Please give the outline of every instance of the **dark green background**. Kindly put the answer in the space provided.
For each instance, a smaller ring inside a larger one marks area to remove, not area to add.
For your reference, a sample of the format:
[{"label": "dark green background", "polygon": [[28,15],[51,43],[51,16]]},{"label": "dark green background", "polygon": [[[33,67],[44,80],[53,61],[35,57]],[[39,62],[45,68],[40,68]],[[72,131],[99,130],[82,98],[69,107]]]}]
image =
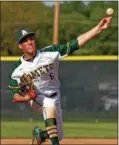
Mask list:
[{"label": "dark green background", "polygon": [[[73,119],[78,120],[85,119],[83,120],[92,119],[103,119],[110,120],[117,119],[117,104],[112,103],[110,107],[106,110],[104,106],[104,101],[101,99],[105,96],[106,96],[111,99],[117,101],[118,91],[117,92],[118,86],[117,88],[118,80],[118,62],[116,61],[61,61],[60,64],[59,76],[61,81],[61,102],[63,111],[63,115],[64,119],[68,119],[72,120]],[[3,118],[12,119],[23,119],[31,117],[38,119],[39,117],[38,113],[35,113],[27,107],[27,104],[15,104],[12,102],[12,98],[10,95],[10,91],[8,88],[8,76],[12,69],[12,67],[15,62],[2,62],[1,65],[1,104],[2,116]],[[15,117],[17,116],[18,118]]]}]

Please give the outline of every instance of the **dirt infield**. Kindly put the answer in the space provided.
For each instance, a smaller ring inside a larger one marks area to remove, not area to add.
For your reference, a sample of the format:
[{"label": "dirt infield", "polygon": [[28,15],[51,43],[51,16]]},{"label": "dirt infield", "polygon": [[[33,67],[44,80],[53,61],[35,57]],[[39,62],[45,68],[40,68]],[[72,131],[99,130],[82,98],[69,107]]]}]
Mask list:
[{"label": "dirt infield", "polygon": [[[109,145],[117,145],[117,139],[64,139],[61,141],[61,145],[64,144],[72,145],[70,144],[74,145],[72,144],[78,144],[76,145],[80,144],[78,145],[82,144],[95,145],[93,144],[97,145],[101,144],[104,145],[102,144]],[[17,144],[15,145],[20,144],[30,144],[31,139],[1,139],[1,144]],[[48,141],[43,144],[52,144]]]}]

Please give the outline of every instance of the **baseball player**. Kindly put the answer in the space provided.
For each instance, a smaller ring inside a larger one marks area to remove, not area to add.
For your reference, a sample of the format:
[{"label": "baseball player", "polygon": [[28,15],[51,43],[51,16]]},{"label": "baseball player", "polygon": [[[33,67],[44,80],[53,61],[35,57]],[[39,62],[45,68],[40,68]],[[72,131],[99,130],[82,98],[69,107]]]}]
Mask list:
[{"label": "baseball player", "polygon": [[52,145],[59,145],[60,140],[64,139],[63,138],[62,121],[62,114],[60,102],[60,82],[58,78],[59,60],[65,57],[66,56],[70,55],[79,48],[98,34],[109,27],[111,23],[112,17],[113,16],[107,16],[109,17],[104,17],[96,26],[87,32],[81,35],[74,40],[72,40],[62,45],[53,45],[40,49],[36,48],[36,46],[35,33],[27,29],[20,29],[17,34],[16,37],[17,42],[19,47],[23,53],[23,54],[20,59],[16,64],[10,77],[10,81],[9,86],[12,90],[13,102],[15,103],[28,102],[31,108],[42,113],[43,115],[44,120],[46,129],[44,130],[43,130],[37,126],[33,128],[32,133],[32,144],[33,144],[35,140],[39,145],[47,139],[51,140]]}]

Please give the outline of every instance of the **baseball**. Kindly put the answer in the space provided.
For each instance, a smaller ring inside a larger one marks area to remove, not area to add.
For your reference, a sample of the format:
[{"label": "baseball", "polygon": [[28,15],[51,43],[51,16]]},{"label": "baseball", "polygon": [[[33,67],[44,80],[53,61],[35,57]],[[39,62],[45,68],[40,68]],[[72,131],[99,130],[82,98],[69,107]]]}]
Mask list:
[{"label": "baseball", "polygon": [[106,14],[109,15],[113,15],[114,11],[112,8],[108,8],[106,11]]}]

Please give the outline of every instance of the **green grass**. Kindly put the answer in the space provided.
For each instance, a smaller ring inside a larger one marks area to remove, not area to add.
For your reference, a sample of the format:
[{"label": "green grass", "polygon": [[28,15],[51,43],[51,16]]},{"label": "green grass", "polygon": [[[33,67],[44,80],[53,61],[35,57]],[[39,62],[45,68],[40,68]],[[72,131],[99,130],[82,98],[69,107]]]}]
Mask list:
[{"label": "green grass", "polygon": [[[117,138],[117,125],[116,121],[115,123],[107,122],[109,123],[103,122],[84,122],[86,123],[80,122],[64,122],[63,126],[64,130],[65,137],[70,138],[74,137],[77,138],[111,138]],[[31,136],[31,130],[34,125],[38,125],[42,128],[44,128],[44,122],[38,122],[32,121],[34,122],[24,121],[2,121],[1,124],[1,137],[4,138],[30,138]]]}]

